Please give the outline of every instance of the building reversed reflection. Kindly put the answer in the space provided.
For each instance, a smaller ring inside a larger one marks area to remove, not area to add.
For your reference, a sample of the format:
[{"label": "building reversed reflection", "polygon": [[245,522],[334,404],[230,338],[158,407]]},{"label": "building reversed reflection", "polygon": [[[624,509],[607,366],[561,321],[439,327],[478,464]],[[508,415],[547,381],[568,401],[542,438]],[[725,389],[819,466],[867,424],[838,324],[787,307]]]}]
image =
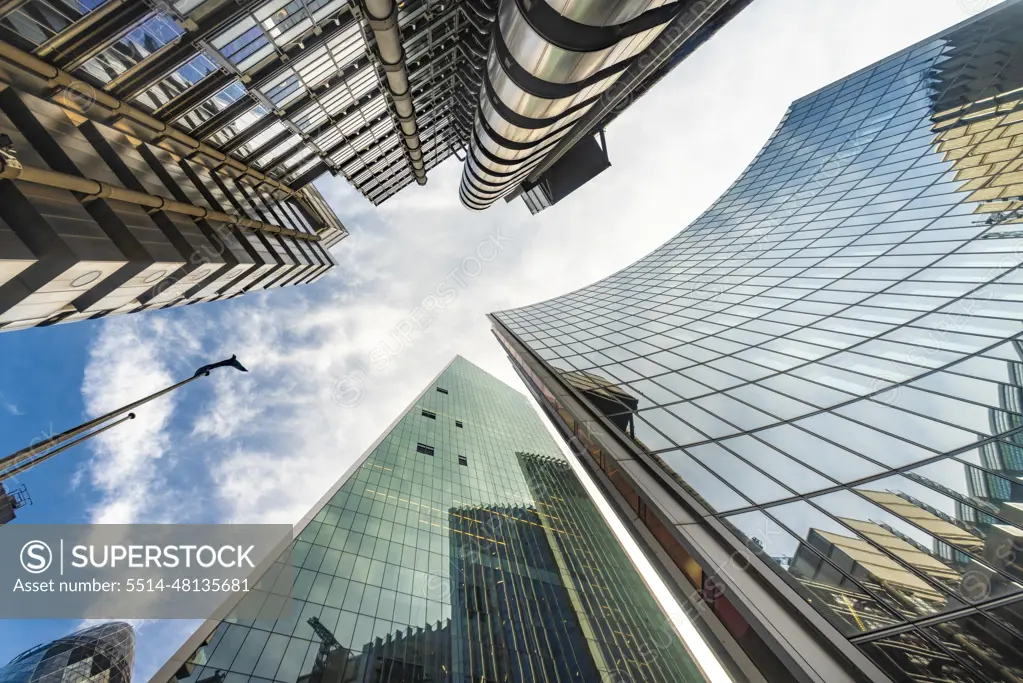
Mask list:
[{"label": "building reversed reflection", "polygon": [[240,618],[240,608],[225,620],[206,623],[153,680],[198,683],[214,675],[220,683],[279,681],[283,683],[510,683],[551,682],[695,683],[707,680],[526,398],[460,357],[455,359],[354,469],[312,511],[292,547],[274,565],[292,564],[295,577],[268,570],[244,601],[260,602],[262,619]]},{"label": "building reversed reflection", "polygon": [[[1011,0],[796,101],[748,168],[702,216],[646,257],[599,282],[560,297],[491,315],[495,333],[544,408],[623,509],[647,526],[649,547],[683,597],[693,588],[751,659],[742,665],[771,678],[1013,681],[1021,658],[1014,639],[1023,634],[1023,488],[1023,40],[1023,1]],[[893,657],[891,648],[924,654]]]}]

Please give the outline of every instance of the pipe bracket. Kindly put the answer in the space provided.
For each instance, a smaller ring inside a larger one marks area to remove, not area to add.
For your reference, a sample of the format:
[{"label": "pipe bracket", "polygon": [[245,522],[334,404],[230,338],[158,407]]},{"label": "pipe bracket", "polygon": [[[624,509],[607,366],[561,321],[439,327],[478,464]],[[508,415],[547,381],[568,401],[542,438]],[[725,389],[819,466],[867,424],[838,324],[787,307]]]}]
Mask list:
[{"label": "pipe bracket", "polygon": [[397,28],[397,22],[398,12],[397,3],[392,3],[390,14],[382,18],[376,18],[365,8],[364,13],[367,23],[374,32],[380,32],[392,30]]}]

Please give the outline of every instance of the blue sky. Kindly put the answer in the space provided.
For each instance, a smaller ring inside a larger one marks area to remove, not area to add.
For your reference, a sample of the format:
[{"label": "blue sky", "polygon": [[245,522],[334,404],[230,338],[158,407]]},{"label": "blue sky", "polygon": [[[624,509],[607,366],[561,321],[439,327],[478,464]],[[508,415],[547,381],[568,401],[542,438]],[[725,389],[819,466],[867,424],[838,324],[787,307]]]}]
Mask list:
[{"label": "blue sky", "polygon": [[[631,263],[679,231],[730,184],[766,140],[792,100],[995,4],[986,0],[818,0],[758,0],[615,122],[607,134],[613,167],[560,205],[534,219],[520,202],[500,204],[484,214],[468,213],[457,201],[461,165],[454,158],[432,172],[426,188],[410,187],[376,210],[340,180],[327,177],[319,185],[352,235],[333,250],[340,266],[316,284],[169,311],[0,334],[0,449],[7,453],[188,375],[201,364],[237,354],[251,373],[220,372],[140,411],[137,419],[22,476],[35,504],[20,511],[18,523],[119,522],[295,522],[456,352],[514,386],[521,386],[489,331],[484,314],[552,297],[585,285]],[[183,622],[139,624],[136,678],[146,680],[188,635],[194,624]],[[0,664],[32,645],[68,633],[77,621],[0,621]],[[416,307],[443,282],[455,288],[456,298],[425,321]],[[495,254],[490,261],[477,261],[477,254]]]}]

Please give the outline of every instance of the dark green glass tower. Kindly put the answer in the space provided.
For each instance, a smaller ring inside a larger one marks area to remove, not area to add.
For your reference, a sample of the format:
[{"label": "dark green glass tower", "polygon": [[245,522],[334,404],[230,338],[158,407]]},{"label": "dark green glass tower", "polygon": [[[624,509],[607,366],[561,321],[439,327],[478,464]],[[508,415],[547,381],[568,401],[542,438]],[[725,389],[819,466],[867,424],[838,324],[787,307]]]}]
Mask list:
[{"label": "dark green glass tower", "polygon": [[297,538],[278,563],[290,561],[294,569],[291,605],[275,620],[248,621],[234,618],[207,622],[158,674],[153,681],[219,682],[276,681],[291,683],[561,682],[674,683],[705,679],[525,396],[458,356],[297,528]]}]

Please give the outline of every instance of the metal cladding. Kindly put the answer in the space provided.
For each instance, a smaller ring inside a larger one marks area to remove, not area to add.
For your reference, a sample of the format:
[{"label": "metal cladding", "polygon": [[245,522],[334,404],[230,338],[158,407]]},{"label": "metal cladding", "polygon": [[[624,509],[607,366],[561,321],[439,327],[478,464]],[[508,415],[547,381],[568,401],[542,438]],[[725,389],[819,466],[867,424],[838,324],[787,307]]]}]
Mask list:
[{"label": "metal cladding", "polygon": [[479,85],[465,92],[465,59],[459,45],[471,33],[473,49],[489,50],[488,14],[496,15],[496,0],[92,0],[83,3],[62,0],[0,0],[0,79],[45,99],[58,96],[64,104],[126,133],[245,181],[290,194],[328,173],[344,179],[376,206],[417,181],[423,181],[432,168],[466,147],[474,107],[456,112],[475,98]]},{"label": "metal cladding", "polygon": [[[472,30],[452,6],[443,14],[429,0],[408,0],[399,11],[387,3],[393,25],[373,40],[363,11],[345,0],[213,0],[57,2],[53,0],[0,1],[0,185],[0,332],[227,299],[253,291],[312,283],[337,265],[328,251],[348,234],[342,223],[311,182],[325,173],[341,174],[371,201],[379,203],[415,179],[396,114],[409,114],[408,97],[417,97],[416,137],[408,143],[428,169],[450,154],[454,142],[439,113],[432,79],[453,84],[452,65],[443,60],[444,49],[453,54],[458,30]],[[381,64],[395,53],[406,59],[396,42],[396,23],[404,28],[402,43],[411,69],[385,78]]]},{"label": "metal cladding", "polygon": [[418,185],[425,185],[427,181],[421,143],[413,105],[408,71],[406,65],[405,54],[398,29],[398,9],[394,0],[365,0],[367,22],[373,31],[377,43],[376,48],[378,60],[386,75],[387,85],[395,110],[413,174]]},{"label": "metal cladding", "polygon": [[686,3],[665,4],[665,0],[627,0],[599,3],[568,0],[505,0],[500,7],[479,95],[460,191],[461,200],[468,208],[482,210],[514,189],[618,78],[633,59],[653,41]]}]

